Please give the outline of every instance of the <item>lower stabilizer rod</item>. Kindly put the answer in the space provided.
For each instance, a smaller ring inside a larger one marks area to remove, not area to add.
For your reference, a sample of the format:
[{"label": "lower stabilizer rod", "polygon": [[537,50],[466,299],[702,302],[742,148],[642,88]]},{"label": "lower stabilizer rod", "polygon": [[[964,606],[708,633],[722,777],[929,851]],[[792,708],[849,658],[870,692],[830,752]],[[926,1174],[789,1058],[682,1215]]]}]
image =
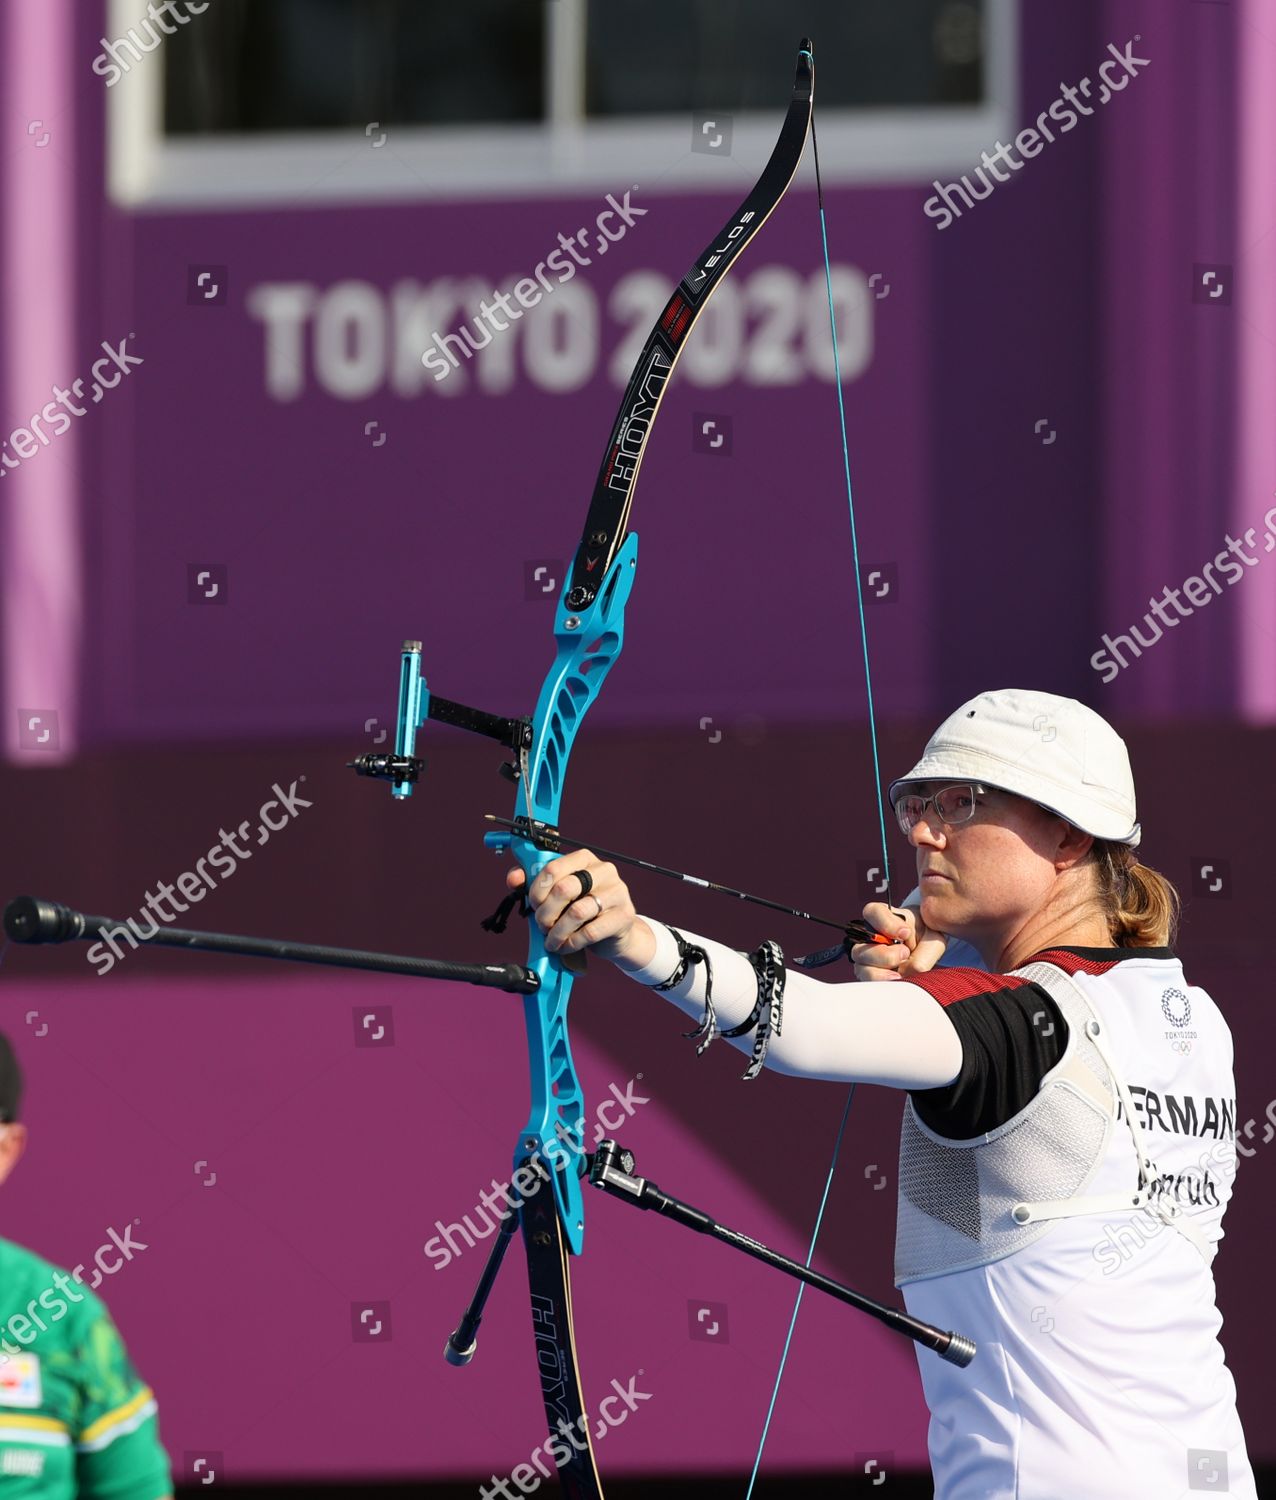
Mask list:
[{"label": "lower stabilizer rod", "polygon": [[646,1210],[653,1210],[697,1232],[705,1233],[852,1306],[938,1354],[943,1359],[960,1367],[967,1367],[976,1354],[976,1344],[964,1335],[930,1326],[899,1309],[882,1304],[791,1259],[734,1230],[718,1224],[706,1213],[663,1192],[654,1182],[634,1175],[634,1158],[612,1140],[603,1140],[590,1158],[590,1181],[611,1195]]}]

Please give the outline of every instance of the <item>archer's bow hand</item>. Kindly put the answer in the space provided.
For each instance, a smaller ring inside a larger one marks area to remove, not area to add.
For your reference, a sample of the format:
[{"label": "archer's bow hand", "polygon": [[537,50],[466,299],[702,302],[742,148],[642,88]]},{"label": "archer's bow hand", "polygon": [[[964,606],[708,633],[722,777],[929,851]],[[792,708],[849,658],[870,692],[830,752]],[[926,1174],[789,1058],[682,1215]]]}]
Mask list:
[{"label": "archer's bow hand", "polygon": [[[563,959],[592,948],[599,956],[627,967],[639,967],[651,961],[656,949],[655,934],[635,910],[629,891],[613,863],[601,861],[588,849],[578,849],[546,865],[528,887],[525,895],[533,917],[544,935],[546,951]],[[526,876],[521,867],[508,871],[505,884],[513,891],[523,887]]]},{"label": "archer's bow hand", "polygon": [[922,920],[919,907],[911,906],[893,908],[884,903],[873,902],[863,908],[864,919],[878,931],[897,940],[889,945],[864,943],[854,945],[851,954],[857,981],[885,981],[902,979],[932,969],[943,955],[948,940],[944,934],[928,927]]}]

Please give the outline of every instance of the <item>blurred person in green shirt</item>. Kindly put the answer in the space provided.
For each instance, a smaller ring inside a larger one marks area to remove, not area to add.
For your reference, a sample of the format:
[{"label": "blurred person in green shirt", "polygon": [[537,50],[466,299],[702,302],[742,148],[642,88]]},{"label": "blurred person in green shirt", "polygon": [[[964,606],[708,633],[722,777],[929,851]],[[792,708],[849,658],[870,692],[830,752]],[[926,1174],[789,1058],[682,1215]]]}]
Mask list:
[{"label": "blurred person in green shirt", "polygon": [[[82,1285],[83,1265],[70,1274],[6,1239],[0,1239],[0,1494],[20,1500],[168,1500],[172,1493],[169,1461],[159,1439],[155,1397],[135,1371],[107,1309],[92,1289],[101,1281],[100,1270],[89,1274],[90,1285]],[[28,1130],[18,1120],[23,1076],[8,1039],[0,1033],[0,1185],[7,1179],[25,1148]],[[122,1242],[111,1232],[117,1247],[130,1244],[127,1231]]]}]

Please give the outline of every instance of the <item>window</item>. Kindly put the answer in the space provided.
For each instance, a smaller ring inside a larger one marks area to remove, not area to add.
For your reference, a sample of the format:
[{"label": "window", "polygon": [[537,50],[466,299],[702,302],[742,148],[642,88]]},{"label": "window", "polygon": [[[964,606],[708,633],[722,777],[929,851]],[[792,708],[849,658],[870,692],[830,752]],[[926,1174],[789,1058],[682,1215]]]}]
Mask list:
[{"label": "window", "polygon": [[730,6],[703,0],[612,0],[590,11],[585,44],[585,108],[590,117],[686,112],[708,106],[743,109],[774,108],[777,93],[776,64],[797,41],[794,26],[800,22],[816,40],[817,108],[829,109],[926,108],[948,105],[978,106],[982,101],[982,0],[804,0],[802,7],[777,6],[773,0],[750,0]]},{"label": "window", "polygon": [[[113,196],[134,206],[327,202],[361,198],[484,197],[604,190],[629,181],[673,191],[737,180],[722,155],[751,170],[765,159],[783,116],[798,38],[790,10],[769,0],[332,0],[216,0],[195,14],[191,0],[169,0],[164,27],[139,16],[138,0],[110,0],[101,66],[109,54],[110,167]],[[830,183],[872,180],[922,181],[968,164],[1014,126],[1015,0],[805,0],[801,19],[815,37],[817,108],[825,176]],[[713,150],[694,132],[711,115]]]},{"label": "window", "polygon": [[164,51],[164,131],[167,136],[181,136],[358,129],[375,120],[386,127],[541,122],[544,117],[544,9],[542,4],[489,0],[290,0],[222,0],[175,32]]}]

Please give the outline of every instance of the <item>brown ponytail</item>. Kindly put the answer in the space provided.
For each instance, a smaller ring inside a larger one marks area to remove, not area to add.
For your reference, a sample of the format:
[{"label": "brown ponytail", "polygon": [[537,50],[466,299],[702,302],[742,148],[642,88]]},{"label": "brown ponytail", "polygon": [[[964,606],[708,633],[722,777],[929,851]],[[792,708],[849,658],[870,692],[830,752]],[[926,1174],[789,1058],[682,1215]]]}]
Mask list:
[{"label": "brown ponytail", "polygon": [[1097,870],[1098,895],[1114,944],[1123,947],[1168,947],[1173,945],[1177,931],[1181,900],[1174,886],[1162,874],[1138,862],[1135,850],[1127,844],[1096,839],[1092,851]]}]

